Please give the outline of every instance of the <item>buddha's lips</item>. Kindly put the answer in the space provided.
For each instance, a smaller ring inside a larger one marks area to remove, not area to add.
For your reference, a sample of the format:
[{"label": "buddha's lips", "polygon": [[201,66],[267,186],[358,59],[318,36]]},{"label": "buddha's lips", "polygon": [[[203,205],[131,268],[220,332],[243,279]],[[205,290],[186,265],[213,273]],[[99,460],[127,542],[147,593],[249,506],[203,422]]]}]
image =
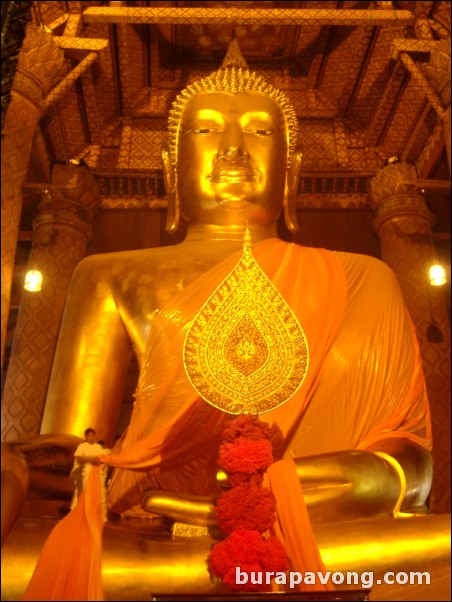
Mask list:
[{"label": "buddha's lips", "polygon": [[246,210],[251,204],[251,203],[243,199],[228,198],[224,199],[217,200],[217,204],[223,209],[233,212],[242,211]]},{"label": "buddha's lips", "polygon": [[220,165],[216,165],[209,176],[209,180],[216,183],[240,183],[253,182],[257,179],[257,175],[249,165],[240,164],[232,163],[234,164]]}]

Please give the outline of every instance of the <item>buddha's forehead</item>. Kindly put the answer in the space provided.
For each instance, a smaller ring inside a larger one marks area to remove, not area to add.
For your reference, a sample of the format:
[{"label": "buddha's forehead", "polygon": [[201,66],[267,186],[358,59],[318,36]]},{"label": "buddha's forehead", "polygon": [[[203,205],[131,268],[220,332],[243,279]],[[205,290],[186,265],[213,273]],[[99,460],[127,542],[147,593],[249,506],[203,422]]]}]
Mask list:
[{"label": "buddha's forehead", "polygon": [[268,95],[252,91],[250,92],[246,91],[235,93],[224,91],[200,93],[190,99],[185,106],[182,116],[182,123],[201,115],[208,115],[210,111],[227,116],[232,114],[243,115],[248,113],[252,113],[271,120],[277,125],[285,122],[282,110],[278,102]]}]

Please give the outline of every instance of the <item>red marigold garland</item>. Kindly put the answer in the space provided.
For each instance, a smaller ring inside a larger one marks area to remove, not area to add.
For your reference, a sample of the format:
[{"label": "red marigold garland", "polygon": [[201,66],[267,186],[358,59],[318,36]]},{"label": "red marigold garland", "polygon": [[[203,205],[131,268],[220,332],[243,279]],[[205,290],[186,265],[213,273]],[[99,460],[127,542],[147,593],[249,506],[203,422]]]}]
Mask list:
[{"label": "red marigold garland", "polygon": [[221,496],[216,505],[216,514],[220,528],[224,533],[229,534],[238,529],[242,529],[255,530],[262,533],[270,529],[275,521],[275,500],[273,495],[268,488],[262,488],[254,484],[239,484]]},{"label": "red marigold garland", "polygon": [[229,537],[214,546],[210,555],[210,565],[212,572],[230,586],[232,590],[259,591],[270,589],[265,583],[261,585],[252,583],[250,577],[244,585],[236,583],[236,567],[243,573],[272,571],[280,573],[289,569],[285,549],[282,543],[274,537],[264,538],[263,533],[269,530],[275,521],[275,509],[276,503],[273,495],[268,488],[262,488],[263,475],[273,461],[270,428],[256,417],[248,416],[240,416],[229,423],[223,432],[219,456],[219,464],[227,472],[232,488],[220,497],[216,506],[216,513],[220,527]]}]

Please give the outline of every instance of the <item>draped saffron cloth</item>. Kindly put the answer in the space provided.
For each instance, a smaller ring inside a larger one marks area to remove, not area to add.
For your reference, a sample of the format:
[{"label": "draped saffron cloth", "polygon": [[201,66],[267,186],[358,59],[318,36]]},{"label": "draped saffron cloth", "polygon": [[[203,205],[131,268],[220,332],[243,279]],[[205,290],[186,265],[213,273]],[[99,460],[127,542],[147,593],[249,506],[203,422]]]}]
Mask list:
[{"label": "draped saffron cloth", "polygon": [[53,529],[45,543],[35,569],[23,597],[24,600],[104,600],[104,595],[101,577],[101,558],[102,544],[101,539],[103,526],[101,508],[100,466],[93,466],[86,486],[79,498],[77,506],[63,519]]},{"label": "draped saffron cloth", "polygon": [[[292,309],[305,333],[309,350],[309,368],[303,385],[289,401],[260,417],[270,424],[275,434],[274,448],[278,457],[286,459],[342,450],[365,449],[388,437],[402,437],[430,449],[431,430],[428,405],[419,351],[414,331],[394,275],[383,263],[370,257],[303,247],[273,239],[254,245],[253,254],[259,265]],[[214,493],[218,450],[224,425],[230,417],[200,399],[190,384],[183,365],[183,343],[192,321],[204,302],[234,267],[240,257],[239,253],[220,263],[180,292],[157,314],[142,363],[134,407],[129,427],[116,449],[102,460],[117,468],[109,492],[109,506],[120,514],[141,513],[141,492],[146,488],[202,494]],[[291,501],[275,488],[279,524],[291,529],[286,517],[295,517],[299,529],[310,529],[308,512],[295,512],[293,505],[303,503],[301,493]],[[295,549],[291,558],[293,570],[318,570],[322,565],[317,548],[307,562]],[[282,465],[278,478],[293,487],[295,464],[289,460]],[[276,481],[277,462],[269,472],[269,479]],[[278,535],[285,537],[283,526]]]}]

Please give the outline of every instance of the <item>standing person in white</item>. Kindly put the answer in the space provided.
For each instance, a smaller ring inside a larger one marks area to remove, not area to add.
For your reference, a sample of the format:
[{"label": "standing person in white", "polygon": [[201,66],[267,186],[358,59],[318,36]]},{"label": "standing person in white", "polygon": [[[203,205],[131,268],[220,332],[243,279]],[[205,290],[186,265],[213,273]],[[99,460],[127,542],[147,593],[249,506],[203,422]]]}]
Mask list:
[{"label": "standing person in white", "polygon": [[87,482],[92,466],[101,464],[97,457],[105,452],[104,448],[95,441],[96,431],[91,428],[87,428],[84,433],[85,441],[78,446],[74,455],[74,463],[70,477],[75,487],[75,489],[71,504],[71,511],[77,505],[78,499]]}]

